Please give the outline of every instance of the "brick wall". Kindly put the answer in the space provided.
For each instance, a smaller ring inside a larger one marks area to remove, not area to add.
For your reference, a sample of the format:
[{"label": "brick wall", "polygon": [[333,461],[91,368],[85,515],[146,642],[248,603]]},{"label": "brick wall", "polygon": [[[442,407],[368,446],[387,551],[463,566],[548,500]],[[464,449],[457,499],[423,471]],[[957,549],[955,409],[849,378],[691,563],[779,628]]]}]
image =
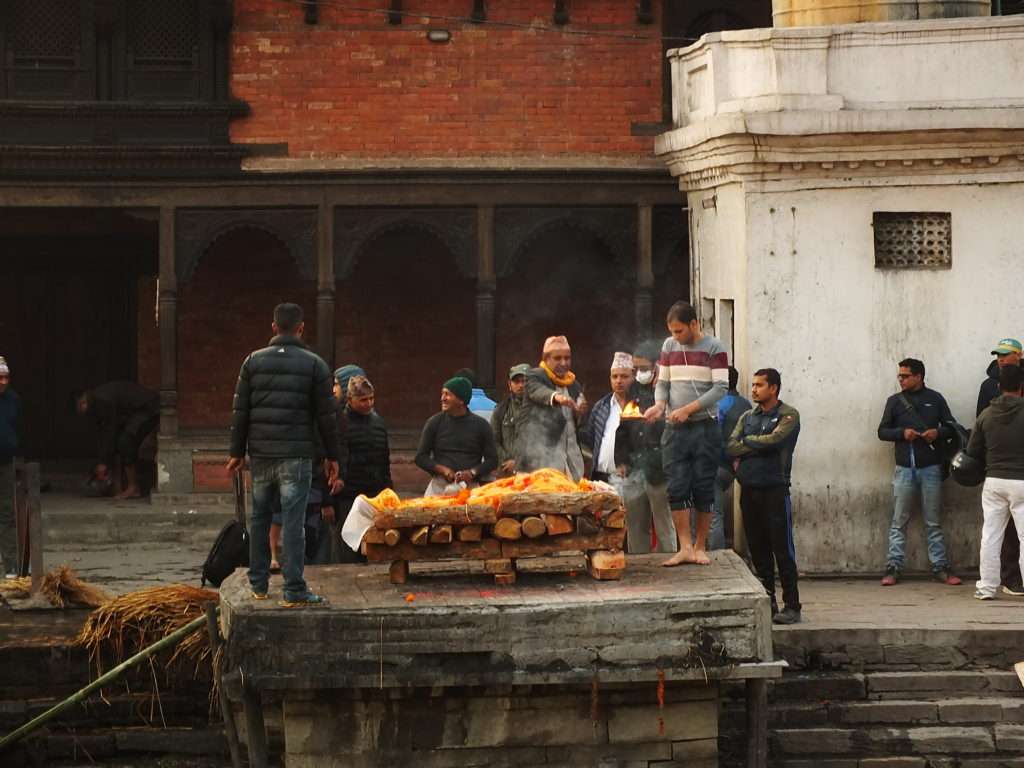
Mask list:
[{"label": "brick wall", "polygon": [[[661,120],[661,59],[660,24],[637,24],[634,3],[610,0],[571,3],[571,30],[594,29],[609,33],[647,36],[646,40],[584,36],[408,17],[398,26],[390,26],[382,15],[356,13],[323,3],[318,25],[305,25],[300,4],[273,0],[236,0],[231,67],[233,94],[252,105],[252,115],[233,122],[232,137],[236,142],[288,143],[291,156],[414,157],[589,155],[616,156],[651,155],[653,138],[631,136],[631,123]],[[552,0],[510,0],[489,5],[490,20],[551,26]],[[408,11],[463,17],[471,12],[469,0],[416,0],[403,4]],[[425,37],[427,26],[445,27],[453,33],[449,44],[430,43]],[[363,3],[370,8],[387,4]]]}]

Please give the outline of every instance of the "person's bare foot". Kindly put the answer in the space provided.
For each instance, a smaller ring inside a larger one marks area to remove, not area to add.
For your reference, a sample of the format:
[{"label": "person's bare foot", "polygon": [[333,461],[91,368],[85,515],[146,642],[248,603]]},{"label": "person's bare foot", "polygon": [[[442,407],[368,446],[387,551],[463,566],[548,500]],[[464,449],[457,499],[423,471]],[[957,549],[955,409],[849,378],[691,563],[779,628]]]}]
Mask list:
[{"label": "person's bare foot", "polygon": [[660,564],[664,567],[674,567],[688,562],[692,562],[693,553],[691,549],[681,549],[667,560]]},{"label": "person's bare foot", "polygon": [[662,567],[672,567],[687,563],[691,564],[706,565],[710,565],[710,560],[706,552],[702,550],[687,549],[681,550],[662,563]]},{"label": "person's bare foot", "polygon": [[141,494],[137,487],[128,487],[123,490],[113,498],[120,500],[141,498]]}]

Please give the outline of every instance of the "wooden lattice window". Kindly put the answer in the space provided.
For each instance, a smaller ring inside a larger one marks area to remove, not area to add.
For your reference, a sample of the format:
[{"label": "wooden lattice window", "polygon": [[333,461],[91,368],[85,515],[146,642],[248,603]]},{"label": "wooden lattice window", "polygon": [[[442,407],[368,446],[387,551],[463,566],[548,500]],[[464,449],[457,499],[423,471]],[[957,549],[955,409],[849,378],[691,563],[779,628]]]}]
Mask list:
[{"label": "wooden lattice window", "polygon": [[10,27],[8,35],[8,44],[15,67],[74,67],[77,61],[81,43],[81,12],[79,0],[5,0],[10,3]]},{"label": "wooden lattice window", "polygon": [[940,269],[952,267],[951,213],[945,212],[875,212],[873,216],[875,267],[882,268]]},{"label": "wooden lattice window", "polygon": [[128,45],[134,67],[192,67],[198,58],[199,30],[197,0],[131,0],[128,4]]}]

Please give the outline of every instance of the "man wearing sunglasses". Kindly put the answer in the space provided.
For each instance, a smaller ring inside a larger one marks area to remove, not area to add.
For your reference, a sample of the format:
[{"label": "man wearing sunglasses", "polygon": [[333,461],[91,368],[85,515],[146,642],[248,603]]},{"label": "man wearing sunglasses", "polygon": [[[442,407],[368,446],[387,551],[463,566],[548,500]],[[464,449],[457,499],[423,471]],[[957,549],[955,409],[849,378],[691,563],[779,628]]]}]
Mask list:
[{"label": "man wearing sunglasses", "polygon": [[890,529],[886,571],[881,581],[882,586],[892,586],[898,582],[905,558],[906,542],[906,528],[913,510],[914,496],[920,496],[922,516],[927,538],[928,555],[935,578],[942,583],[953,586],[961,584],[961,580],[951,571],[941,521],[942,456],[938,444],[939,436],[948,437],[952,416],[943,395],[924,386],[925,368],[923,361],[911,358],[900,360],[897,378],[901,392],[888,398],[877,433],[880,440],[895,443],[894,511]]}]

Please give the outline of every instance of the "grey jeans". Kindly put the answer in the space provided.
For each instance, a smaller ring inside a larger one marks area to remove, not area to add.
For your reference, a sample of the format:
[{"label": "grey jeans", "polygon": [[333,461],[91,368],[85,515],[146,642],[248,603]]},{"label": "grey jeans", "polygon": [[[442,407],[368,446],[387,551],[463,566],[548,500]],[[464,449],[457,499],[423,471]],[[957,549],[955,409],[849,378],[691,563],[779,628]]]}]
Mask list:
[{"label": "grey jeans", "polygon": [[13,458],[0,459],[0,558],[2,558],[4,571],[9,574],[17,572],[17,540],[15,510],[15,475]]}]

